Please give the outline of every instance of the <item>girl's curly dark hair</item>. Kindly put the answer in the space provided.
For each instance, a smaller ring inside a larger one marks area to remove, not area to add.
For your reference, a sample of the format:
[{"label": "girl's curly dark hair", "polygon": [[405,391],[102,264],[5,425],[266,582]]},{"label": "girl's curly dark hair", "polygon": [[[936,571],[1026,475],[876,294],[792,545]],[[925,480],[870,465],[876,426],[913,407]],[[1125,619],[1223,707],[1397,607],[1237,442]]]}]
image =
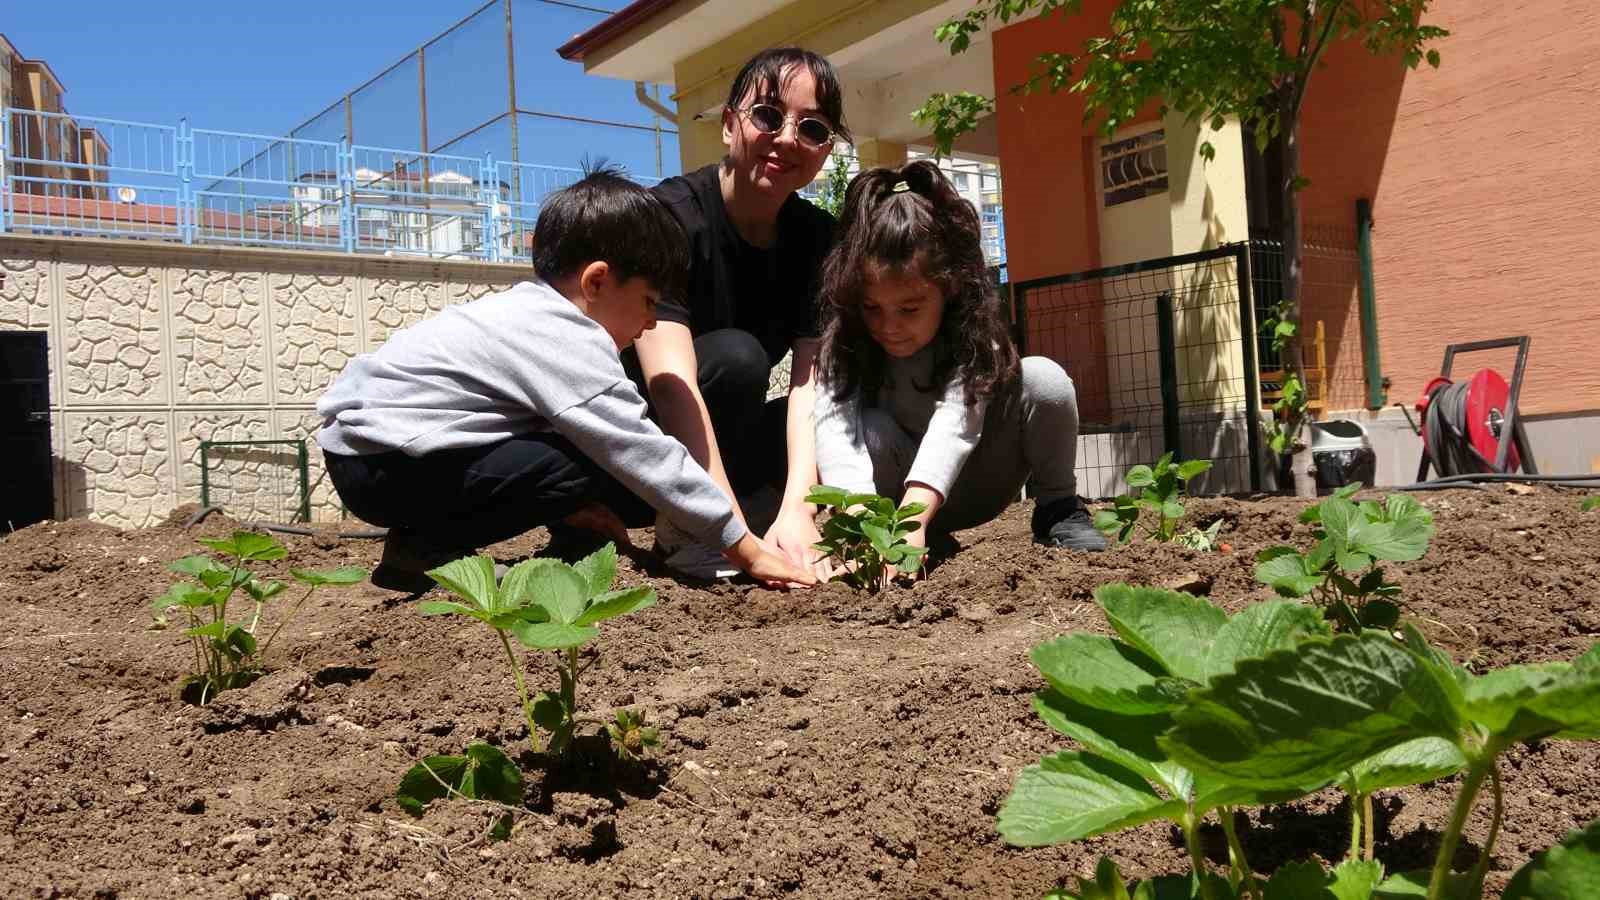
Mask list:
[{"label": "girl's curly dark hair", "polygon": [[870,398],[882,385],[887,355],[865,328],[861,311],[867,284],[874,272],[921,276],[940,288],[945,303],[934,345],[933,384],[916,387],[929,392],[942,389],[952,375],[961,378],[968,405],[983,397],[1003,397],[1020,379],[1020,362],[980,245],[980,220],[971,203],[961,197],[934,163],[920,159],[897,169],[876,168],[857,175],[848,187],[839,222],[840,237],[823,265],[821,295],[822,317],[821,366],[840,401],[859,390]]}]

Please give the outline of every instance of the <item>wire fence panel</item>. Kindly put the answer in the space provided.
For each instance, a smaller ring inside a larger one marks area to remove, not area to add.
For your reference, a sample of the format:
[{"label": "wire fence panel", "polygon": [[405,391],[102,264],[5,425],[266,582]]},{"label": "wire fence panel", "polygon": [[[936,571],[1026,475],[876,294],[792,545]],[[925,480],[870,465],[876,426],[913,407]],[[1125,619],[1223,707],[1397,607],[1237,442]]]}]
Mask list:
[{"label": "wire fence panel", "polygon": [[[580,169],[495,161],[491,155],[442,154],[331,141],[190,128],[186,122],[164,126],[0,108],[0,230],[39,234],[122,236],[197,244],[275,247],[490,261],[528,260],[538,210],[549,194],[582,178]],[[635,178],[648,186],[659,179]]]},{"label": "wire fence panel", "polygon": [[0,115],[4,183],[0,187],[0,227],[45,234],[163,238],[176,236],[181,230],[177,127],[73,115],[7,108]]},{"label": "wire fence panel", "polygon": [[1190,485],[1197,493],[1258,489],[1259,392],[1254,330],[1245,248],[1237,246],[1011,285],[1023,353],[1050,357],[1063,365],[1075,383],[1081,422],[1077,462],[1080,495],[1099,498],[1126,492],[1125,471],[1135,464],[1152,464],[1166,451],[1181,459],[1211,459],[1214,468]]}]

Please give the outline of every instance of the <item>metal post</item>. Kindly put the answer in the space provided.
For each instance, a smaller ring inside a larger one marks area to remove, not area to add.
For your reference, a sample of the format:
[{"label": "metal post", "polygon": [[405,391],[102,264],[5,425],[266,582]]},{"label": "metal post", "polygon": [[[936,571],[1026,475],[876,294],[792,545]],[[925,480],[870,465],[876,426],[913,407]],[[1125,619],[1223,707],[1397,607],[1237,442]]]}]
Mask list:
[{"label": "metal post", "polygon": [[520,153],[515,76],[514,38],[512,10],[512,0],[503,0],[505,15],[506,46],[508,81],[508,113],[510,117],[510,137],[511,157],[514,168],[520,161]]},{"label": "metal post", "polygon": [[502,255],[499,238],[499,221],[498,208],[500,201],[497,169],[492,153],[485,155],[483,166],[487,176],[480,192],[481,202],[484,206],[483,215],[483,247],[479,250],[484,259],[493,262],[502,261]]},{"label": "metal post", "polygon": [[340,236],[342,248],[348,253],[354,253],[357,249],[356,213],[354,206],[355,180],[353,164],[353,153],[350,140],[347,136],[340,143],[337,158],[337,176],[340,193]]},{"label": "metal post", "polygon": [[[0,234],[11,231],[11,178],[10,165],[8,161],[11,112],[9,108],[0,105]],[[10,98],[0,98],[1,101]]]},{"label": "metal post", "polygon": [[176,207],[177,225],[183,244],[193,244],[199,211],[193,184],[194,162],[194,146],[191,132],[186,118],[180,118],[175,134],[174,159],[178,171],[179,181]]},{"label": "metal post", "polygon": [[1256,344],[1257,338],[1249,263],[1249,243],[1235,244],[1234,261],[1239,298],[1240,332],[1243,339],[1242,343],[1245,391],[1247,443],[1251,490],[1257,492],[1261,490],[1262,479],[1260,469],[1261,440],[1260,411],[1260,373]]},{"label": "metal post", "polygon": [[309,477],[308,454],[304,439],[302,437],[297,444],[297,456],[300,496],[299,513],[300,521],[307,523],[311,521],[309,489]]},{"label": "metal post", "polygon": [[1171,453],[1175,461],[1183,459],[1179,413],[1178,386],[1173,298],[1171,292],[1163,292],[1156,297],[1160,378],[1160,391],[1162,403],[1164,441],[1167,451]]},{"label": "metal post", "polygon": [[431,149],[428,133],[425,51],[426,44],[417,49],[419,80],[419,126],[422,173],[423,206],[425,210],[424,241],[424,249],[431,258],[433,249],[433,222],[431,206]]},{"label": "metal post", "polygon": [[208,456],[211,445],[211,441],[202,441],[200,445],[201,467],[201,504],[202,508],[210,506],[209,460]]},{"label": "metal post", "polygon": [[1366,407],[1372,410],[1381,409],[1387,405],[1387,381],[1382,374],[1376,308],[1374,271],[1371,242],[1372,219],[1370,199],[1362,198],[1356,201],[1356,211],[1360,273],[1359,290],[1359,309],[1362,334],[1362,353],[1367,394]]}]

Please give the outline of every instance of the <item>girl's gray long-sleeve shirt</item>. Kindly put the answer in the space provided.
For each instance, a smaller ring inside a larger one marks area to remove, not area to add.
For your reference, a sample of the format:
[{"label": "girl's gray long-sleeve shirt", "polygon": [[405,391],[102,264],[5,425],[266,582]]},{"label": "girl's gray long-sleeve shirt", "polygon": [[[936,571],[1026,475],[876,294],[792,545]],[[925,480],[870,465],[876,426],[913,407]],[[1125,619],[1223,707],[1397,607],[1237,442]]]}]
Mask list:
[{"label": "girl's gray long-sleeve shirt", "polygon": [[[906,433],[918,439],[918,448],[905,483],[923,483],[946,497],[981,438],[987,401],[968,406],[959,376],[926,392],[916,387],[932,385],[933,350],[930,345],[907,359],[888,359],[883,384],[873,405],[887,412]],[[862,399],[859,392],[837,401],[823,365],[818,367],[815,415],[817,464],[822,483],[856,492],[875,493],[873,465],[866,443],[861,421]]]},{"label": "girl's gray long-sleeve shirt", "polygon": [[536,280],[450,308],[394,334],[383,346],[352,361],[321,398],[316,409],[324,421],[316,439],[324,450],[351,456],[398,451],[417,457],[442,450],[488,445],[522,434],[550,430],[563,436],[616,479],[693,536],[722,549],[742,539],[748,529],[735,517],[729,500],[681,443],[663,433],[647,416],[646,402],[623,370],[614,341],[604,329],[548,284]]}]

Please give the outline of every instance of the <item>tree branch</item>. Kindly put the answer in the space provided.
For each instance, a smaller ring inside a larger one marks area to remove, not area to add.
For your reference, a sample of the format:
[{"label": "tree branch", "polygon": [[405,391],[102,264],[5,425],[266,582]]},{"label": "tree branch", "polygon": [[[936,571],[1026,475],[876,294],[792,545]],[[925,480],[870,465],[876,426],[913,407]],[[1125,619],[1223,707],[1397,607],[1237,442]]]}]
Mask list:
[{"label": "tree branch", "polygon": [[1339,13],[1347,0],[1332,0],[1324,25],[1311,50],[1309,59],[1303,63],[1301,76],[1297,80],[1294,94],[1291,99],[1290,112],[1293,117],[1298,117],[1310,78],[1322,54],[1325,50],[1336,28]]}]

